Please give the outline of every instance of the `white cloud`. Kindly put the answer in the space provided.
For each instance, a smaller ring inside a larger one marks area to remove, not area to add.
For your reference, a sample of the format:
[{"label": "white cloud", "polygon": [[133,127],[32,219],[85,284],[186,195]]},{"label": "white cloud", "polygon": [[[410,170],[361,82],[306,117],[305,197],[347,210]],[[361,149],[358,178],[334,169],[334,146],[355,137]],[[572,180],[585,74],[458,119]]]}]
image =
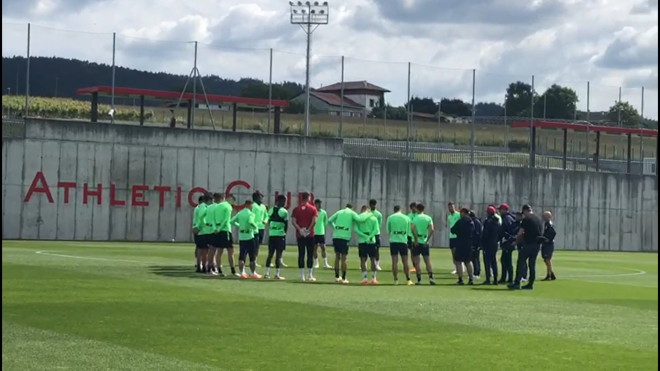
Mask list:
[{"label": "white cloud", "polygon": [[[641,85],[646,86],[645,114],[650,117],[658,118],[657,86],[657,1],[617,2],[601,0],[411,0],[404,2],[385,0],[336,0],[331,2],[331,24],[317,28],[313,36],[312,85],[329,85],[340,80],[342,54],[346,56],[345,73],[346,80],[367,80],[391,90],[388,101],[401,104],[406,99],[408,62],[412,62],[411,89],[413,94],[440,97],[459,97],[472,100],[472,68],[477,68],[477,100],[502,101],[505,87],[515,80],[530,81],[534,74],[537,91],[556,83],[576,89],[581,99],[580,108],[586,109],[586,82],[591,81],[590,110],[606,110],[618,96],[618,86],[623,86],[625,94],[637,108],[641,106]],[[193,65],[193,45],[185,41],[198,40],[198,64],[201,72],[229,78],[252,77],[268,80],[269,48],[274,48],[273,81],[304,81],[305,33],[296,26],[289,24],[288,4],[269,0],[229,1],[200,0],[192,3],[166,0],[157,3],[122,0],[110,0],[93,2],[46,0],[3,0],[3,21],[22,25],[3,24],[3,55],[25,55],[25,23],[32,22],[32,55],[58,56],[110,63],[112,56],[112,31],[117,33],[117,64],[132,68],[188,74]],[[91,34],[56,31],[37,26],[101,33]]]}]

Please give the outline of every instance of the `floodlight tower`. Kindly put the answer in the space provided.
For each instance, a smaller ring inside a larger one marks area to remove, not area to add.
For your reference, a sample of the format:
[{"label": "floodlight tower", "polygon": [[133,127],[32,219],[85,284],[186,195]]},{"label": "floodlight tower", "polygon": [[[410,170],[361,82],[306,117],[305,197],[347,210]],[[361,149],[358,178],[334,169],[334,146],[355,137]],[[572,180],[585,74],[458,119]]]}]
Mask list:
[{"label": "floodlight tower", "polygon": [[308,1],[304,2],[300,1],[294,2],[290,0],[290,20],[291,24],[295,24],[300,26],[306,34],[307,38],[306,43],[306,72],[305,95],[305,112],[304,135],[309,136],[310,116],[310,78],[311,46],[311,37],[313,32],[321,25],[325,25],[329,23],[329,7],[328,2],[321,3],[317,1],[313,2]]}]

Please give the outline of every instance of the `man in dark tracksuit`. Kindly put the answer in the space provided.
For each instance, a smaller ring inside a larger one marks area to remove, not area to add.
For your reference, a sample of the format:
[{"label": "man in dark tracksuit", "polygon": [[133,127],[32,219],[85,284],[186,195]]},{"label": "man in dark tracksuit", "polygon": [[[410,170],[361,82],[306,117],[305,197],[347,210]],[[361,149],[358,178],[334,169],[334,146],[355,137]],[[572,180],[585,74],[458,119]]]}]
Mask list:
[{"label": "man in dark tracksuit", "polygon": [[484,265],[486,279],[483,283],[485,286],[490,284],[497,285],[498,283],[497,279],[498,273],[497,260],[496,256],[497,252],[501,226],[499,220],[495,215],[497,210],[493,207],[488,207],[487,212],[487,217],[483,224],[482,240],[481,245],[482,251],[483,251]]},{"label": "man in dark tracksuit", "polygon": [[[512,230],[514,233],[514,235],[517,235],[521,225],[523,217],[523,213],[519,212],[514,213],[515,217],[515,221],[512,226]],[[516,243],[515,245],[517,253],[516,268],[518,265],[518,261],[520,257],[520,252],[523,246],[523,243]],[[526,263],[524,263],[525,269],[522,273],[522,282],[527,282],[527,275],[528,271],[527,268]]]},{"label": "man in dark tracksuit", "polygon": [[552,258],[554,250],[554,240],[557,234],[553,223],[552,222],[552,215],[548,210],[542,214],[542,218],[544,222],[544,232],[543,236],[545,240],[541,246],[541,254],[546,266],[547,272],[546,276],[542,281],[553,281],[557,279],[554,273],[552,262]]},{"label": "man in dark tracksuit", "polygon": [[[521,289],[532,290],[534,284],[536,273],[536,260],[540,251],[541,245],[546,240],[543,236],[544,230],[544,224],[541,218],[533,213],[531,206],[524,204],[523,209],[524,217],[521,226],[517,235],[517,240],[523,242],[523,247],[519,253],[518,265],[516,273],[516,277],[514,283],[508,285],[508,289]],[[527,284],[521,287],[522,273],[527,271],[529,268],[529,280]]]},{"label": "man in dark tracksuit", "polygon": [[515,219],[509,212],[509,206],[506,204],[500,204],[499,210],[502,220],[499,239],[501,242],[501,251],[502,249],[500,260],[502,272],[501,273],[501,277],[498,283],[502,284],[507,283],[512,283],[514,278],[512,254],[513,253],[516,234],[514,233],[513,226]]},{"label": "man in dark tracksuit", "polygon": [[456,247],[454,256],[457,263],[457,272],[458,280],[457,285],[464,285],[462,264],[464,264],[466,268],[468,277],[468,285],[473,285],[473,278],[474,274],[472,264],[472,238],[474,230],[474,224],[469,216],[469,210],[463,208],[460,212],[460,218],[449,231],[456,236]]},{"label": "man in dark tracksuit", "polygon": [[472,244],[473,252],[472,259],[474,275],[474,279],[479,279],[481,274],[481,264],[480,253],[482,233],[483,226],[481,221],[476,215],[474,211],[470,210],[469,215],[472,220],[474,225],[474,229],[472,237]]}]

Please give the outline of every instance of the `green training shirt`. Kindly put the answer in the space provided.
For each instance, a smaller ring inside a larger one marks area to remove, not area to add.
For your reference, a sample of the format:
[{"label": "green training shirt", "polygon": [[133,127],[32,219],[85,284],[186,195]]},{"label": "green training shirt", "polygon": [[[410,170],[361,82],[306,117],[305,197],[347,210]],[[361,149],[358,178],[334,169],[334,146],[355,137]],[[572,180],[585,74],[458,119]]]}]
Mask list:
[{"label": "green training shirt", "polygon": [[246,241],[254,239],[255,230],[258,230],[258,226],[255,221],[254,214],[250,209],[244,208],[233,217],[230,221],[230,223],[238,228],[239,232],[239,241]]},{"label": "green training shirt", "polygon": [[388,217],[386,221],[386,231],[388,235],[390,243],[407,243],[407,238],[411,233],[411,222],[409,217],[400,212],[396,212]]},{"label": "green training shirt", "polygon": [[326,227],[328,223],[328,219],[327,212],[323,209],[318,209],[318,214],[316,222],[314,226],[314,235],[317,236],[324,236],[326,231]]},{"label": "green training shirt", "polygon": [[429,238],[428,231],[429,226],[433,226],[433,221],[431,217],[425,214],[418,214],[416,218],[412,222],[415,228],[415,232],[417,236],[417,242],[420,244],[424,244],[428,243]]},{"label": "green training shirt", "polygon": [[[286,236],[285,227],[285,223],[277,221],[273,221],[269,220],[269,236],[274,237],[282,237]],[[283,207],[278,209],[278,215],[284,220],[288,221],[289,219],[288,211]],[[271,208],[268,213],[269,219],[273,216],[274,208]]]},{"label": "green training shirt", "polygon": [[211,205],[204,204],[203,208],[200,215],[201,219],[200,221],[202,226],[199,230],[200,230],[199,235],[206,235],[213,234],[214,230],[212,220],[212,216],[211,214],[215,204],[209,204]]},{"label": "green training shirt", "polygon": [[213,205],[212,214],[212,223],[215,231],[220,232],[231,232],[231,216],[233,209],[232,205],[226,201],[221,202]]},{"label": "green training shirt", "polygon": [[375,237],[378,230],[378,225],[377,218],[369,211],[363,212],[359,216],[363,219],[355,224],[355,230],[358,237],[358,244],[375,244]]},{"label": "green training shirt", "polygon": [[267,221],[267,209],[265,205],[261,204],[254,203],[252,209],[253,214],[254,212],[255,222],[258,226],[258,230],[264,230],[265,228],[265,224]]},{"label": "green training shirt", "polygon": [[[418,214],[416,213],[411,212],[406,215],[409,219],[411,223],[412,223]],[[412,238],[412,232],[409,228],[409,232],[408,236]]]},{"label": "green training shirt", "polygon": [[[454,225],[460,218],[461,217],[459,212],[455,211],[453,213],[449,213],[447,217],[448,228],[451,232],[451,229]],[[449,238],[452,239],[458,237],[450,232],[449,234]]]},{"label": "green training shirt", "polygon": [[381,212],[379,210],[375,209],[371,211],[372,213],[376,218],[378,225],[378,233],[375,235],[380,235],[383,222],[383,216]]},{"label": "green training shirt", "polygon": [[328,220],[329,223],[333,229],[333,239],[350,240],[352,227],[354,222],[358,222],[367,218],[364,216],[360,216],[353,210],[348,208],[344,208],[334,213]]}]

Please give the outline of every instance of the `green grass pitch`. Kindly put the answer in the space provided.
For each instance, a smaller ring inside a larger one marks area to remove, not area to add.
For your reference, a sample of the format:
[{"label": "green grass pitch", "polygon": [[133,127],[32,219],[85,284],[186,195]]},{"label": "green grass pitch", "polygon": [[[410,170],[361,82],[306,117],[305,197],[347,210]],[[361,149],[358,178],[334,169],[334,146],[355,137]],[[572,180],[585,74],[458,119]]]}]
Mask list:
[{"label": "green grass pitch", "polygon": [[[509,291],[501,287],[454,287],[447,249],[432,250],[438,286],[411,286],[393,286],[389,265],[384,262],[378,286],[335,285],[332,271],[316,270],[317,283],[297,283],[298,269],[285,269],[286,282],[210,278],[192,273],[193,251],[191,244],[167,243],[162,244],[25,241],[2,241],[2,370],[290,370],[490,370],[658,370],[658,254],[556,251],[555,261],[558,282],[538,282],[534,291]],[[355,248],[351,249],[349,280],[358,283],[360,279]],[[284,260],[290,266],[295,265],[295,250],[289,247]],[[539,276],[546,272],[539,260]]]}]

